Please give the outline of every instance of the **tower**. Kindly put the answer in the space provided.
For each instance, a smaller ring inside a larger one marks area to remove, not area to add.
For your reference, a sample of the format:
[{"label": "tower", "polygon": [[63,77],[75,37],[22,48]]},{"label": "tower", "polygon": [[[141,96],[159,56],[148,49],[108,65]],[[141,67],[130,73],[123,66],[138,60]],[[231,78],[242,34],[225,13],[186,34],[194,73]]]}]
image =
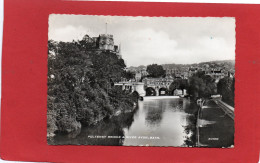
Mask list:
[{"label": "tower", "polygon": [[122,58],[121,51],[121,44],[120,42],[118,49],[118,53],[117,54],[118,58],[122,59],[120,58]]},{"label": "tower", "polygon": [[107,34],[100,34],[99,37],[98,42],[100,51],[101,50],[108,50],[113,51],[114,49],[114,42],[113,35]]}]

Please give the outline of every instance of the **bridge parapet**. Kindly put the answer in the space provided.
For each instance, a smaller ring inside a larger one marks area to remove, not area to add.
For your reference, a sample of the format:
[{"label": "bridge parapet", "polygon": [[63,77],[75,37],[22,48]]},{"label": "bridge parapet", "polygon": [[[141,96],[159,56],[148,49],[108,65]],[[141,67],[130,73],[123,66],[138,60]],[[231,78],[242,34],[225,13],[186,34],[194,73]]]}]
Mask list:
[{"label": "bridge parapet", "polygon": [[140,82],[119,82],[117,83],[113,84],[115,85],[144,85],[144,83]]},{"label": "bridge parapet", "polygon": [[220,100],[214,100],[218,106],[220,106],[225,112],[227,114],[234,120],[234,107],[231,106]]}]

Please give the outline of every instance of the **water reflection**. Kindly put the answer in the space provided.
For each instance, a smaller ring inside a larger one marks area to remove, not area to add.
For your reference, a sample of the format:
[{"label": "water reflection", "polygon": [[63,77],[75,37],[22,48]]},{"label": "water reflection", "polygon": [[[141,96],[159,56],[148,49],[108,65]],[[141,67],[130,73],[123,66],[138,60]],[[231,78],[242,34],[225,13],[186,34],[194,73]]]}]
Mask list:
[{"label": "water reflection", "polygon": [[[190,121],[188,117],[193,116],[191,110],[194,110],[194,114],[196,111],[196,107],[192,108],[184,108],[187,107],[193,107],[188,100],[184,99],[159,99],[147,100],[141,102],[143,107],[139,107],[138,114],[134,116],[134,121],[129,129],[124,129],[126,137],[127,136],[147,137],[152,136],[160,139],[125,139],[123,145],[132,145],[136,146],[140,145],[159,146],[192,146],[190,141],[189,144],[186,144],[186,140],[190,138],[195,132],[194,128],[188,126],[196,124],[190,124],[191,120]],[[195,140],[194,143],[195,146]]]},{"label": "water reflection", "polygon": [[100,123],[98,125],[89,127],[82,127],[80,133],[75,137],[67,135],[58,134],[50,144],[55,144],[59,145],[68,144],[89,145],[93,145],[134,146],[146,145],[151,146],[195,146],[196,138],[195,130],[197,109],[195,105],[191,104],[187,99],[154,99],[150,100],[139,101],[138,109],[135,112],[122,114]]},{"label": "water reflection", "polygon": [[79,134],[74,138],[73,139],[69,133],[68,135],[62,134],[57,134],[51,144],[62,145],[68,144],[73,145],[102,145],[115,146],[119,146],[123,145],[124,137],[123,139],[124,133],[123,128],[127,128],[126,129],[130,127],[134,119],[133,119],[135,111],[134,113],[125,113],[124,115],[113,117],[113,119],[107,120],[105,120],[97,125],[96,126],[82,127],[80,134]]},{"label": "water reflection", "polygon": [[152,128],[155,127],[159,127],[160,124],[162,119],[163,114],[165,110],[165,106],[164,108],[161,103],[157,102],[159,101],[157,100],[153,101],[150,101],[150,103],[145,103],[144,107],[145,113],[145,121],[147,126]]}]

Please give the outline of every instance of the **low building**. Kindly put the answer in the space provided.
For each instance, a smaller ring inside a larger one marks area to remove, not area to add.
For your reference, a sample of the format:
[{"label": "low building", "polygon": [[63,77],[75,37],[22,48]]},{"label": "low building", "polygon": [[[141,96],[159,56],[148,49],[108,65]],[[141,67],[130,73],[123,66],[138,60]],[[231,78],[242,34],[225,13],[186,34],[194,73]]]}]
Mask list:
[{"label": "low building", "polygon": [[173,93],[174,96],[179,96],[183,95],[183,91],[180,89],[175,89]]},{"label": "low building", "polygon": [[135,79],[136,81],[140,81],[142,77],[142,73],[138,72],[140,73],[136,73],[135,75]]}]

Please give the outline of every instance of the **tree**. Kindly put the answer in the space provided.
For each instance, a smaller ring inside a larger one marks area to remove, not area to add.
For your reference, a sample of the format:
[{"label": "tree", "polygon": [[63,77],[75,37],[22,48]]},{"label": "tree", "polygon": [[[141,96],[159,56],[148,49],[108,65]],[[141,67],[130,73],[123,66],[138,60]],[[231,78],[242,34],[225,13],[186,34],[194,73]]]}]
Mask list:
[{"label": "tree", "polygon": [[222,100],[232,106],[234,106],[234,85],[235,81],[234,77],[233,79],[229,77],[226,77],[220,80],[219,81],[217,85],[217,92],[222,95]]},{"label": "tree", "polygon": [[193,96],[195,98],[201,97],[202,96],[202,92],[204,91],[202,91],[205,86],[202,78],[196,77],[198,76],[192,76],[194,77],[190,77],[189,80],[189,85],[188,90],[189,94]]},{"label": "tree", "polygon": [[83,123],[83,125],[93,125],[100,121],[106,117],[110,117],[118,110],[126,110],[133,109],[134,98],[131,98],[130,94],[114,87],[113,88],[113,83],[119,81],[124,75],[125,64],[123,59],[118,58],[116,54],[109,52],[98,52],[92,49],[95,47],[93,39],[86,35],[82,40],[70,42],[60,42],[48,41],[48,120],[48,131],[50,136],[55,130],[68,133],[79,129]]},{"label": "tree", "polygon": [[188,81],[185,79],[177,79],[173,81],[169,87],[170,92],[171,92],[176,89],[181,89],[181,90],[189,88],[188,87]]},{"label": "tree", "polygon": [[[78,121],[78,113],[80,109],[85,106],[86,102],[82,102],[84,95],[84,89],[86,89],[85,80],[88,80],[88,74],[91,74],[91,69],[89,68],[92,64],[88,54],[82,52],[80,48],[78,48],[76,44],[72,42],[67,43],[63,42],[57,42],[49,41],[48,44],[48,102],[48,113],[53,113],[48,116],[48,121],[52,120],[51,124],[55,124],[58,131],[64,132],[68,133],[80,129],[81,125]],[[56,128],[53,125],[52,128]]]},{"label": "tree", "polygon": [[147,68],[147,72],[149,73],[149,77],[156,77],[154,78],[158,77],[161,77],[165,75],[165,71],[161,65],[153,64],[152,65],[148,65]]},{"label": "tree", "polygon": [[195,98],[200,98],[202,97],[207,98],[216,93],[216,87],[215,80],[211,77],[207,75],[200,71],[199,71],[192,76],[189,79],[188,93],[194,97]]},{"label": "tree", "polygon": [[124,77],[128,80],[132,79],[136,76],[135,75],[133,72],[129,71],[125,71],[124,73]]}]

